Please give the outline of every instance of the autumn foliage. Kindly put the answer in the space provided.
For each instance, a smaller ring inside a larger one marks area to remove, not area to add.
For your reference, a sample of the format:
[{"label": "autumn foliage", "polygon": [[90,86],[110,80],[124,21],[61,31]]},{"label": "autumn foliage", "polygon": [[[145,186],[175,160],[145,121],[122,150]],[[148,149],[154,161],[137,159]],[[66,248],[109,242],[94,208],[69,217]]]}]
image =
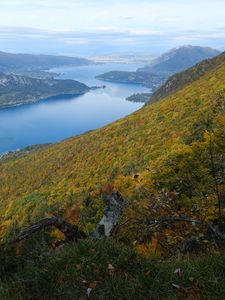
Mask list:
[{"label": "autumn foliage", "polygon": [[[167,216],[175,217],[182,216],[189,219],[193,218],[201,221],[222,224],[224,215],[225,181],[224,173],[225,127],[224,107],[225,87],[225,65],[222,63],[199,79],[186,85],[180,90],[168,97],[149,105],[129,116],[105,127],[42,149],[17,157],[12,154],[0,160],[0,236],[3,242],[16,234],[22,228],[43,217],[54,215],[65,218],[72,223],[79,223],[85,231],[91,231],[102,216],[104,208],[104,195],[115,190],[122,194],[128,205],[122,222],[127,222],[120,231],[120,238],[128,241],[143,252],[154,253],[171,251],[169,245],[180,244],[193,233],[199,238],[207,233],[204,229],[198,228],[200,234],[196,234],[196,228],[184,222],[179,222],[172,225],[164,224],[155,230],[144,224],[153,218],[158,220]],[[142,225],[141,219],[147,219]],[[153,204],[158,204],[155,210]]]}]

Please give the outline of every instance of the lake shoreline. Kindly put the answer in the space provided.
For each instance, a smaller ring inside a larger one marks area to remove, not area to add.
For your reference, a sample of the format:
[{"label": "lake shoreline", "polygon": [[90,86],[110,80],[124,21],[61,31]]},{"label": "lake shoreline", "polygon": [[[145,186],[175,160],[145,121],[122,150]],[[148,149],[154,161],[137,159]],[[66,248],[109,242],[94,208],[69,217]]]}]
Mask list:
[{"label": "lake shoreline", "polygon": [[[124,100],[130,95],[136,93],[147,92],[147,89],[138,85],[108,83],[104,86],[105,82],[94,79],[97,75],[113,68],[116,64],[103,64],[101,65],[78,67],[67,67],[54,69],[57,73],[61,73],[58,79],[72,79],[83,83],[91,88],[88,92],[77,95],[53,95],[49,97],[43,97],[28,103],[6,107],[0,109],[0,153],[4,153],[18,149],[23,149],[30,145],[55,143],[107,125],[140,109],[144,103],[134,103]],[[120,65],[116,67],[127,69],[137,68],[141,65]]]},{"label": "lake shoreline", "polygon": [[89,87],[89,90],[79,93],[68,93],[52,94],[52,95],[35,98],[29,100],[24,102],[7,105],[1,106],[0,104],[0,110],[8,109],[13,108],[19,107],[21,106],[34,104],[43,101],[47,101],[55,98],[62,97],[70,97],[68,98],[78,97],[90,92],[94,90],[100,89],[104,89],[107,87],[104,85],[100,86],[97,86]]}]

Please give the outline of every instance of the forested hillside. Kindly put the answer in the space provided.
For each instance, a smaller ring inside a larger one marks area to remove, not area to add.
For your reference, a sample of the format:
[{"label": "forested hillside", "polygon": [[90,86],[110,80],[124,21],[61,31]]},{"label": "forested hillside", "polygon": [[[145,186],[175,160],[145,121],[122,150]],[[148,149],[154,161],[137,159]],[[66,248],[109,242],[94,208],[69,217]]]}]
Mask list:
[{"label": "forested hillside", "polygon": [[[113,292],[117,299],[137,299],[137,288],[143,289],[142,299],[156,299],[160,292],[161,300],[169,296],[174,297],[173,287],[176,291],[177,299],[184,299],[192,293],[200,300],[200,291],[206,300],[212,298],[212,294],[225,296],[222,257],[218,254],[210,264],[210,257],[205,261],[183,262],[184,276],[177,281],[191,289],[183,288],[171,281],[177,265],[169,266],[164,263],[158,267],[145,261],[142,256],[149,257],[153,256],[170,257],[177,253],[217,253],[224,246],[225,150],[225,64],[214,59],[215,68],[211,68],[200,77],[159,101],[149,105],[129,116],[103,128],[87,133],[21,156],[8,155],[0,160],[0,231],[2,243],[13,239],[25,227],[45,217],[55,215],[66,220],[72,224],[77,224],[87,233],[93,231],[97,223],[101,219],[105,205],[105,196],[115,191],[121,194],[126,203],[125,212],[117,230],[117,240],[135,249],[140,256],[123,246],[103,244],[82,244],[74,249],[70,248],[50,260],[41,256],[41,264],[35,267],[35,281],[29,281],[32,264],[28,263],[24,271],[20,269],[19,278],[23,278],[24,287],[20,293],[36,295],[41,299],[45,288],[36,290],[36,281],[40,286],[42,278],[47,278],[49,290],[56,296],[66,294],[68,299],[72,299],[71,277],[90,282],[96,278],[92,289],[99,285],[96,297],[101,296],[101,285],[104,292],[102,299],[111,299],[108,293],[117,290],[123,293],[122,282],[127,282],[131,297],[128,292],[121,296]],[[104,274],[104,270],[99,270],[98,261],[104,266],[110,263],[110,276],[115,273],[115,277],[109,277],[108,281],[96,274]],[[36,248],[37,244],[34,240],[17,247],[17,253],[28,253],[30,247]],[[49,231],[47,235],[51,243],[59,238],[59,232]],[[130,269],[132,263],[141,267],[134,278],[134,269]],[[43,233],[38,239],[40,244],[49,241]],[[158,286],[157,272],[161,273],[162,291]],[[20,281],[16,279],[11,286],[18,289]],[[60,283],[60,288],[53,288],[55,280]],[[215,263],[214,270],[205,270],[206,266],[210,267]],[[190,284],[190,272],[193,268],[193,280]],[[65,271],[58,275],[59,271],[66,267]],[[156,278],[153,283],[149,278]],[[83,284],[76,282],[76,287]],[[211,281],[213,275],[216,279]],[[199,282],[194,281],[199,277]]]},{"label": "forested hillside", "polygon": [[26,104],[29,104],[49,97],[61,95],[73,95],[71,96],[80,95],[86,93],[91,89],[88,86],[80,82],[73,80],[42,79],[32,78],[30,77],[12,74],[7,75],[3,73],[0,73],[0,109],[5,108]]},{"label": "forested hillside", "polygon": [[8,75],[0,72],[0,109],[3,108],[16,106],[25,104],[29,104],[50,97],[62,95],[72,95],[72,96],[84,94],[91,90],[88,86],[78,81],[72,80],[45,79],[40,79],[24,76],[12,74]]},{"label": "forested hillside", "polygon": [[[60,211],[61,214],[74,205],[82,201],[90,193],[98,190],[103,185],[107,183],[112,184],[127,197],[136,197],[132,190],[138,186],[132,176],[138,172],[149,180],[160,171],[161,175],[169,170],[164,167],[158,170],[158,166],[174,155],[187,152],[187,157],[193,152],[193,147],[197,147],[195,143],[199,143],[199,147],[207,146],[208,136],[211,128],[218,125],[218,130],[223,128],[224,118],[222,114],[223,106],[220,113],[213,112],[216,99],[221,96],[222,103],[224,94],[225,65],[222,64],[214,70],[171,96],[144,108],[129,116],[103,128],[65,141],[54,145],[46,149],[18,159],[9,158],[2,160],[0,164],[1,170],[0,178],[2,222],[2,231],[16,220],[22,227],[26,224],[28,216],[30,221],[34,218],[38,218],[46,211],[53,213]],[[29,206],[33,214],[28,214]],[[146,172],[146,168],[151,170]]]}]

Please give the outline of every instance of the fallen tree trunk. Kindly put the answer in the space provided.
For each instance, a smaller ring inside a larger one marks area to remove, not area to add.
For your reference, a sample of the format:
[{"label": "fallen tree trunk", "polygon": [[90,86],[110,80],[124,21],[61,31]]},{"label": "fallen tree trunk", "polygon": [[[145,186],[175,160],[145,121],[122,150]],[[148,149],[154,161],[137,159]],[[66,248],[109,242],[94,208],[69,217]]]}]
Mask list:
[{"label": "fallen tree trunk", "polygon": [[69,241],[74,240],[72,241],[77,241],[80,239],[86,238],[86,234],[84,232],[80,231],[78,227],[57,218],[58,217],[53,216],[53,217],[43,219],[23,230],[13,242],[14,243],[20,242],[21,241],[27,238],[33,234],[44,229],[48,228],[53,226],[63,233],[65,236],[65,241]]},{"label": "fallen tree trunk", "polygon": [[[78,226],[69,223],[54,216],[52,217],[43,219],[23,230],[12,243],[16,243],[21,241],[29,237],[35,233],[50,227],[55,227],[64,234],[65,238],[64,242],[77,241],[89,237],[85,233],[79,230]],[[118,192],[114,192],[110,195],[107,195],[106,200],[107,204],[104,213],[103,217],[99,223],[94,233],[90,234],[90,236],[100,239],[102,237],[107,237],[111,235],[114,231],[117,226],[122,215],[125,207],[125,202],[122,197]]]}]

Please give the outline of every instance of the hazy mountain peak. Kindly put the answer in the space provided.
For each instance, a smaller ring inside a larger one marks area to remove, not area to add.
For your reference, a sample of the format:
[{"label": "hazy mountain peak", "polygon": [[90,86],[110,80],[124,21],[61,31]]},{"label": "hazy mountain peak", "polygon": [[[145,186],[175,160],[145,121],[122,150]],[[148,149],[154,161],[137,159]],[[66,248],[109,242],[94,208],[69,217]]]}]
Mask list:
[{"label": "hazy mountain peak", "polygon": [[208,59],[220,54],[218,50],[208,47],[195,46],[189,45],[185,45],[180,47],[171,49],[171,50],[163,54],[158,58],[153,61],[152,60],[152,64],[141,69],[138,71],[147,72],[152,72],[165,73],[170,74],[185,70],[203,60]]}]

